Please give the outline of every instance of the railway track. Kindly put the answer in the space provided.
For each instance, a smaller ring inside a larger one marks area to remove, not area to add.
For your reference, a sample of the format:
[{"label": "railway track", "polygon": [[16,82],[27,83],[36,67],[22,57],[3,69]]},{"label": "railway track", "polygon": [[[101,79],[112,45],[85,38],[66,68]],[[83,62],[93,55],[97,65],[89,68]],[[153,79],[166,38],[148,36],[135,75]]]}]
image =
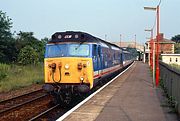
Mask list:
[{"label": "railway track", "polygon": [[75,96],[74,101],[71,102],[70,105],[62,106],[64,105],[60,104],[53,105],[46,110],[41,112],[37,115],[34,116],[30,119],[27,121],[40,121],[44,120],[42,121],[46,120],[45,121],[47,120],[54,121],[63,115],[74,107],[85,99],[85,96],[84,98],[80,97],[76,97]]},{"label": "railway track", "polygon": [[53,99],[51,96],[46,93],[41,89],[42,90],[39,90],[29,93],[19,96],[6,100],[0,102],[0,120],[7,121],[12,120],[16,120],[20,121],[29,120],[31,121],[36,120],[47,120],[52,119],[50,120],[55,120],[69,110],[74,106],[80,101],[79,99],[74,102],[76,103],[72,103],[72,105],[67,108],[67,107],[60,106],[59,104],[55,105],[52,103],[51,103]]},{"label": "railway track", "polygon": [[30,119],[29,121],[42,120],[51,120],[49,119],[54,120],[59,117],[58,116],[58,115],[63,114],[68,110],[63,109],[65,110],[61,109],[60,110],[60,105],[58,104],[50,108],[43,112],[42,112],[39,114]]},{"label": "railway track", "polygon": [[39,90],[26,94],[13,98],[6,100],[0,102],[0,120],[25,120],[29,117],[32,117],[33,114],[36,114],[43,109],[44,110],[46,109],[41,108],[39,108],[43,106],[47,109],[49,105],[52,98],[41,89],[42,90]]},{"label": "railway track", "polygon": [[42,96],[42,97],[45,96],[45,93],[43,94],[44,91],[41,89],[39,90],[38,90],[25,94],[9,99],[5,100],[0,102],[0,116],[3,112],[4,113],[17,108],[28,103],[33,101],[39,98],[41,98],[38,96]]}]

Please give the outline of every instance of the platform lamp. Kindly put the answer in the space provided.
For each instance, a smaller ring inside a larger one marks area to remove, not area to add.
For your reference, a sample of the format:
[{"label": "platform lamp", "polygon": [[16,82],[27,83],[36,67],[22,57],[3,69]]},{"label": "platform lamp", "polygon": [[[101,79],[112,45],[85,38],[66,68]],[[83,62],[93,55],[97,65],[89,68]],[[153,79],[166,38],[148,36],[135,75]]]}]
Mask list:
[{"label": "platform lamp", "polygon": [[120,33],[120,47],[121,47],[122,35]]},{"label": "platform lamp", "polygon": [[160,27],[159,28],[160,24],[159,17],[160,19],[159,7],[161,3],[161,0],[160,0],[158,5],[156,6],[158,7],[144,7],[145,10],[151,10],[156,11],[157,23],[157,30],[156,28],[157,32],[156,39],[157,40],[156,49],[156,86],[160,85],[159,84],[159,46],[160,36],[159,38],[160,34],[159,33],[160,29],[159,31]]},{"label": "platform lamp", "polygon": [[155,84],[155,42],[153,40],[153,29],[145,29],[146,30],[144,31],[151,32],[150,45],[150,66],[153,72],[153,87]]},{"label": "platform lamp", "polygon": [[150,46],[150,59],[149,57],[150,64],[150,68],[153,69],[153,29],[145,29],[146,32],[151,32],[150,44],[149,42]]}]

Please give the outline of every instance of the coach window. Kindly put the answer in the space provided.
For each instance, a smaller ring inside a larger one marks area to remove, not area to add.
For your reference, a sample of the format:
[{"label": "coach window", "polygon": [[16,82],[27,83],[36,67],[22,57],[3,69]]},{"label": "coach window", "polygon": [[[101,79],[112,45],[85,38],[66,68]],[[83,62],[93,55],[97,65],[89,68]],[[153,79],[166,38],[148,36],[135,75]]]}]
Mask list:
[{"label": "coach window", "polygon": [[176,58],[176,62],[178,62],[178,58]]},{"label": "coach window", "polygon": [[172,61],[171,57],[170,59],[170,63]]}]

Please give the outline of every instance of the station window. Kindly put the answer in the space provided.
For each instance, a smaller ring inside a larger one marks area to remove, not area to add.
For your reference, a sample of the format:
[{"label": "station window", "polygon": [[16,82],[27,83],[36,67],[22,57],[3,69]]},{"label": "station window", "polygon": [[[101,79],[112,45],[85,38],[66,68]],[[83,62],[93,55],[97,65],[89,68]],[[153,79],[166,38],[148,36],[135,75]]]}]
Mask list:
[{"label": "station window", "polygon": [[178,62],[178,58],[176,58],[176,62]]}]

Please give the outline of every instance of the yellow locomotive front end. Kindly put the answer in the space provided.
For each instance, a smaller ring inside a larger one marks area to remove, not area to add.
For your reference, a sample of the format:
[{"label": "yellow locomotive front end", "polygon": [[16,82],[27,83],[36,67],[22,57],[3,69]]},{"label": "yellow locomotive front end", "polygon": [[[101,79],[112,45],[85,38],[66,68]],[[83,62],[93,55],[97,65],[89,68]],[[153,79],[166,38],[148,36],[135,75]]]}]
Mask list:
[{"label": "yellow locomotive front end", "polygon": [[45,84],[44,89],[50,92],[56,91],[56,93],[64,93],[68,92],[73,93],[85,93],[89,91],[93,86],[93,67],[91,55],[90,50],[90,44],[86,43],[71,42],[67,42],[65,43],[50,43],[46,45],[46,49],[44,62],[45,78]]},{"label": "yellow locomotive front end", "polygon": [[90,86],[91,89],[93,85],[93,71],[92,60],[91,58],[75,57],[62,57],[60,58],[46,58],[45,61],[45,79],[45,83],[51,84],[55,83],[61,85],[78,85],[85,84]]}]

